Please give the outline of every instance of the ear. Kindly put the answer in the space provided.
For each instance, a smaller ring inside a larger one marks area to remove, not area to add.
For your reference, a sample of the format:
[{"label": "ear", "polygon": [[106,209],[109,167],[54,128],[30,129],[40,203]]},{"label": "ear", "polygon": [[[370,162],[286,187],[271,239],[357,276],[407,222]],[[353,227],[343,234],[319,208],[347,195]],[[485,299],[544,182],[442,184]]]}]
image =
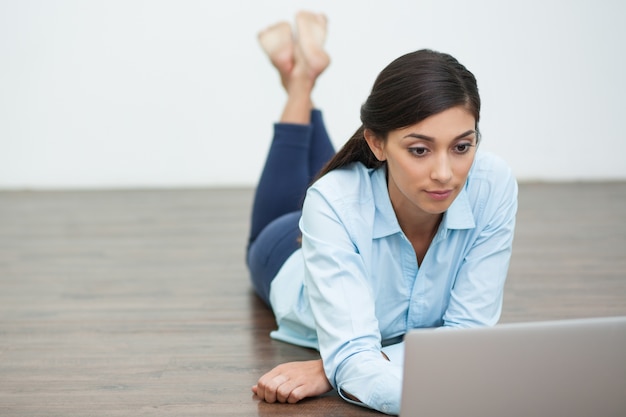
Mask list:
[{"label": "ear", "polygon": [[386,154],[384,148],[384,141],[381,139],[369,129],[366,128],[364,131],[364,137],[370,149],[376,158],[381,162],[386,160]]}]

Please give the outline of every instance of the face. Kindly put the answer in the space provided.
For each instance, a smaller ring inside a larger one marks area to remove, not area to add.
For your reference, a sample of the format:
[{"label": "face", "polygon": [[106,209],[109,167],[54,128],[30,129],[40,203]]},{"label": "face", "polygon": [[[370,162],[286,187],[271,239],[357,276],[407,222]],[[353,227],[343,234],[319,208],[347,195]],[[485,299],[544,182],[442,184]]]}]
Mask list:
[{"label": "face", "polygon": [[385,141],[375,137],[367,129],[364,136],[378,160],[387,161],[389,195],[398,219],[421,219],[440,215],[448,209],[463,187],[474,159],[477,142],[477,135],[474,116],[461,105],[446,110],[409,127],[391,131]]}]

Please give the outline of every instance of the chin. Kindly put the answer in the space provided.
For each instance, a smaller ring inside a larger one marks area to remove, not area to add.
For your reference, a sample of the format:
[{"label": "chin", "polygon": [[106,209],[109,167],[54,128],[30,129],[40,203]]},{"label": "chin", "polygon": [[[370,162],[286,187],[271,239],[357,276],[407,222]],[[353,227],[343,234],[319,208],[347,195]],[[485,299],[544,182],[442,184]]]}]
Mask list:
[{"label": "chin", "polygon": [[426,212],[433,215],[442,214],[446,212],[452,204],[456,196],[455,196],[443,201],[436,203],[429,202],[431,203],[422,206],[422,209]]}]

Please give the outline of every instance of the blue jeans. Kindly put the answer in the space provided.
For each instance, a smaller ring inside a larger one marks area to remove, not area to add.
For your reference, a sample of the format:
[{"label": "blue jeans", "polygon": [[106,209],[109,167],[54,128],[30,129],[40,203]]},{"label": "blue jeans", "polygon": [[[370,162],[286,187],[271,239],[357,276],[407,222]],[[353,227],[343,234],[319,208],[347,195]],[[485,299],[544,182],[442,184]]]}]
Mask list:
[{"label": "blue jeans", "polygon": [[288,257],[299,248],[300,231],[298,225],[305,192],[313,179],[335,152],[323,122],[322,113],[314,109],[311,113],[311,123],[307,125],[276,123],[274,127],[274,135],[254,197],[251,219],[251,227],[247,250],[247,263],[255,291],[265,303],[269,305],[269,295],[271,282]]}]

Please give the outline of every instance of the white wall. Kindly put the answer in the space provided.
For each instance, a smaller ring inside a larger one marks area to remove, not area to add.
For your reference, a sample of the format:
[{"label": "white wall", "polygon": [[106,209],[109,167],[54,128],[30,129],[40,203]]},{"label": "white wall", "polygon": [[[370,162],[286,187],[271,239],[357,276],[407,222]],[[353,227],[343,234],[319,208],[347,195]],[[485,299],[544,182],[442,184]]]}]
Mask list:
[{"label": "white wall", "polygon": [[270,140],[272,123],[278,117],[284,98],[275,73],[256,43],[257,31],[279,19],[289,19],[301,8],[325,12],[329,18],[328,49],[334,62],[318,83],[315,101],[323,109],[332,138],[339,147],[358,125],[358,111],[377,73],[393,58],[424,46],[453,54],[477,76],[483,100],[482,122],[483,145],[508,160],[520,180],[585,180],[626,179],[625,115],[626,75],[626,2],[584,0],[447,0],[361,1],[236,0],[217,2],[198,0],[0,0],[0,188],[72,188],[254,185]]}]

